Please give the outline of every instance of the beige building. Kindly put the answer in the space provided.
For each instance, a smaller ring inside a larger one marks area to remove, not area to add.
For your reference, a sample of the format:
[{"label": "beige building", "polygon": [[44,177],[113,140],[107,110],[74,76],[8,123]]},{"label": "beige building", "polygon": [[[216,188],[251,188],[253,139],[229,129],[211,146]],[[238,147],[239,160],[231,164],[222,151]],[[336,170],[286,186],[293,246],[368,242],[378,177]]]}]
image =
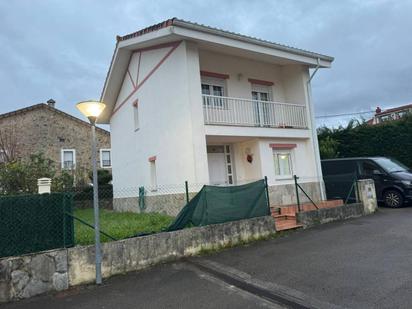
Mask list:
[{"label": "beige building", "polygon": [[[14,158],[27,158],[32,154],[43,153],[45,157],[54,161],[58,170],[64,169],[74,171],[86,170],[91,170],[91,125],[87,122],[77,118],[56,108],[54,100],[50,100],[46,103],[41,103],[0,115],[0,160],[4,162]],[[97,127],[96,131],[98,155],[98,167],[111,169],[111,161],[110,132]]]},{"label": "beige building", "polygon": [[383,110],[379,107],[376,108],[375,114],[373,118],[367,121],[368,124],[373,125],[374,125],[386,122],[400,119],[408,115],[412,114],[412,104],[407,104],[409,105],[404,105],[399,107]]}]

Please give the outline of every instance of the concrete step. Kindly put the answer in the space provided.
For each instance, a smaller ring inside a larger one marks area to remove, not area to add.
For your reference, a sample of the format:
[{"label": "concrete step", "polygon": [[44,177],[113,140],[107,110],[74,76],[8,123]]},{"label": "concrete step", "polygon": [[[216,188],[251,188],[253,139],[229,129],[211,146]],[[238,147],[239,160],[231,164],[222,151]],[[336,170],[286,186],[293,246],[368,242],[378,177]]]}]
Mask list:
[{"label": "concrete step", "polygon": [[303,227],[301,224],[297,224],[296,220],[292,219],[286,219],[282,220],[275,220],[275,226],[277,231],[282,231],[286,230],[297,229]]},{"label": "concrete step", "polygon": [[287,220],[288,219],[296,220],[296,216],[294,215],[277,214],[276,214],[271,216],[274,217],[274,218],[279,220],[283,219]]}]

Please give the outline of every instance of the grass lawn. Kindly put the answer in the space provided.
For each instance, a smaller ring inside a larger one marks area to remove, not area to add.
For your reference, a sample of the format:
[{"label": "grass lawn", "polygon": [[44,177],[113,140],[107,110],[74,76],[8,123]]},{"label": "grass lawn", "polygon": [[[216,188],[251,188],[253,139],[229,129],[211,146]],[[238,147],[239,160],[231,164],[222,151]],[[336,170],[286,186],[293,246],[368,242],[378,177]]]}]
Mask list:
[{"label": "grass lawn", "polygon": [[[146,213],[140,214],[128,212],[116,212],[104,209],[100,209],[100,230],[117,239],[122,239],[136,235],[137,233],[146,232],[157,232],[168,226],[175,218],[166,215],[155,213]],[[87,226],[77,220],[74,220],[75,232],[75,243],[78,245],[94,244],[94,230]],[[94,221],[93,209],[76,209],[74,212],[74,216],[83,220],[93,225]],[[109,238],[101,234],[101,241],[104,242],[110,241]]]}]

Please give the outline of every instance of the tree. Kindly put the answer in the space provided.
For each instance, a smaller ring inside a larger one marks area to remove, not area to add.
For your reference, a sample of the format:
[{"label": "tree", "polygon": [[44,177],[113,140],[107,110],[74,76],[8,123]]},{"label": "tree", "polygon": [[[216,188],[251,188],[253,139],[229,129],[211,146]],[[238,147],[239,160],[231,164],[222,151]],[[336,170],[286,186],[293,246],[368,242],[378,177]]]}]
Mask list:
[{"label": "tree", "polygon": [[9,163],[14,162],[18,160],[19,153],[17,136],[14,124],[9,126],[3,127],[0,130],[0,163]]},{"label": "tree", "polygon": [[334,139],[330,136],[327,136],[323,139],[319,140],[319,146],[320,154],[322,159],[329,159],[338,157],[338,152],[339,142]]}]

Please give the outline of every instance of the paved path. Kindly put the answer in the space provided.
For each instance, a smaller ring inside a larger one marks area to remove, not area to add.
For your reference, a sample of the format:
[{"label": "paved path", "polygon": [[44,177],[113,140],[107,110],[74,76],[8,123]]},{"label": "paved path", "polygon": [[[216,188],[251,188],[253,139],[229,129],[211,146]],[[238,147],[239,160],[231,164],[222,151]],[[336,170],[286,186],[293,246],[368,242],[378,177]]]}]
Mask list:
[{"label": "paved path", "polygon": [[80,308],[267,308],[279,308],[283,307],[306,308],[412,308],[412,207],[396,210],[382,209],[375,215],[338,223],[332,223],[308,230],[295,232],[287,236],[242,247],[226,250],[217,254],[191,259],[177,263],[156,266],[151,269],[109,279],[100,287],[91,286],[74,289],[60,294],[43,296],[5,305],[4,309],[19,308]]}]

